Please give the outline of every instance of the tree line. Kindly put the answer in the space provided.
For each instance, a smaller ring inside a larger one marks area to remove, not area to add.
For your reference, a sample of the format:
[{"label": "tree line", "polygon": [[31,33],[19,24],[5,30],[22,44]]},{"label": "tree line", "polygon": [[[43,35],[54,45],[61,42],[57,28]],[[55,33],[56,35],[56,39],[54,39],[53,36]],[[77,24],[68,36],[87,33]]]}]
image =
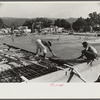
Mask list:
[{"label": "tree line", "polygon": [[[27,27],[33,31],[35,30],[33,29],[38,29],[38,30],[49,27],[54,26],[61,27],[67,30],[71,30],[72,29],[77,32],[83,32],[92,31],[90,32],[95,31],[100,31],[100,13],[94,12],[93,13],[89,13],[87,18],[83,18],[81,17],[76,19],[78,20],[74,21],[76,22],[70,23],[65,19],[61,19],[51,20],[48,18],[38,18],[30,19],[26,20],[24,24],[22,25],[25,26],[29,26]],[[16,30],[16,28],[19,26],[16,26],[16,25],[12,23],[12,24],[8,26],[5,24],[4,23],[0,17],[0,28],[10,27],[14,26]]]}]

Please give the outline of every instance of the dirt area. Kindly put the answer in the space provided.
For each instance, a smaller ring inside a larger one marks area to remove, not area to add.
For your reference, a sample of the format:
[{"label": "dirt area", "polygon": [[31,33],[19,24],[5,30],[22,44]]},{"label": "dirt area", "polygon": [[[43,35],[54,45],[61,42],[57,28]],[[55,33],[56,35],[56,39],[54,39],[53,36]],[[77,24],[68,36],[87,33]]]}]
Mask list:
[{"label": "dirt area", "polygon": [[[52,46],[53,51],[54,51],[57,56],[63,59],[73,59],[77,57],[81,54],[81,51],[83,48],[81,44],[84,41],[90,41],[88,42],[92,41],[91,43],[97,50],[100,55],[100,44],[99,42],[93,43],[98,40],[100,39],[96,37],[88,37],[88,39],[84,36],[65,35],[61,35],[59,40],[59,35],[36,35],[32,36],[34,35],[28,35],[30,36],[16,37],[12,43],[12,41],[10,37],[5,37],[0,39],[1,44],[3,42],[4,42],[15,45],[19,47],[23,48],[27,50],[29,50],[33,52],[35,52],[36,47],[35,46],[34,41],[38,38],[42,39],[51,40],[53,45]],[[49,56],[51,56],[50,52],[48,52],[47,56],[51,57]],[[32,40],[33,38],[33,42],[32,44]]]}]

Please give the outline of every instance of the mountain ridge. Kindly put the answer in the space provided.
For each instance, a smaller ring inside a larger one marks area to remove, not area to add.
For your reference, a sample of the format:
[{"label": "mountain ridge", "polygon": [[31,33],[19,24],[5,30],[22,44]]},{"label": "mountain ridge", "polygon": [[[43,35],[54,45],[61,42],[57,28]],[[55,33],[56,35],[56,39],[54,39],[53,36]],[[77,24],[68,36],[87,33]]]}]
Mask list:
[{"label": "mountain ridge", "polygon": [[[23,25],[24,24],[26,20],[33,19],[35,18],[23,18],[9,17],[1,17],[2,21],[3,19],[4,24],[9,25],[13,24],[12,23],[17,25],[18,26]],[[72,23],[76,21],[78,19],[76,18],[71,17],[69,18],[47,18],[53,21],[57,19],[64,19],[70,23]]]}]

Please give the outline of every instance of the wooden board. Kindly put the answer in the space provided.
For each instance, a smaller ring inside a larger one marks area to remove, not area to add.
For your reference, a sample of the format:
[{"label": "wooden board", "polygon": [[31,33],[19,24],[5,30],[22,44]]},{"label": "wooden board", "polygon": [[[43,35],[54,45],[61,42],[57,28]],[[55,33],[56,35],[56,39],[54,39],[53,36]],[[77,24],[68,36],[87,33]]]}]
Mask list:
[{"label": "wooden board", "polygon": [[[81,76],[86,82],[87,83],[92,82],[92,83],[97,80],[97,79],[100,74],[100,58],[99,60],[95,60],[93,63],[93,66],[91,66],[88,64],[87,63],[79,64],[75,66],[72,67],[76,68],[74,69],[78,71]],[[73,82],[85,82],[83,81],[78,77],[74,74],[70,81],[70,83]],[[56,82],[64,82],[65,83],[68,79],[68,77],[66,76],[62,76],[64,77],[57,79],[59,80],[53,81]]]}]

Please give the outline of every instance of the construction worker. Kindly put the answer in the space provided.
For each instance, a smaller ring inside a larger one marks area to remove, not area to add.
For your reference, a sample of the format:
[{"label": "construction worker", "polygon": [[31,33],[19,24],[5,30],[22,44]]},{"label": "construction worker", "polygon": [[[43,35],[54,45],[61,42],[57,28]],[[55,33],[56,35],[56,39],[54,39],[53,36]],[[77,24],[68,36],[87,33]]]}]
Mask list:
[{"label": "construction worker", "polygon": [[93,61],[98,58],[98,54],[96,49],[92,46],[90,46],[87,42],[83,42],[82,44],[85,49],[83,51],[82,49],[82,53],[81,56],[76,59],[84,58],[83,57],[85,56],[88,62],[91,62],[91,65]]},{"label": "construction worker", "polygon": [[39,56],[38,55],[39,49],[41,53],[43,50],[43,57],[46,58],[47,51],[47,47],[48,48],[52,55],[55,56],[56,56],[53,52],[51,48],[52,43],[50,41],[46,41],[41,39],[37,39],[35,42],[36,48],[36,53],[35,57]]}]

